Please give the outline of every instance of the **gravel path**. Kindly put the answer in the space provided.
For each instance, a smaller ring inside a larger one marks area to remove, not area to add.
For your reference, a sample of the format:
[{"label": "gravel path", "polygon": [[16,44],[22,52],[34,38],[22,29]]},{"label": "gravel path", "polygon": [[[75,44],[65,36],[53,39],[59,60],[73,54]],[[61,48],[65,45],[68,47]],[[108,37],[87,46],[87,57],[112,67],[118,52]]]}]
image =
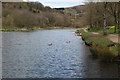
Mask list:
[{"label": "gravel path", "polygon": [[[120,43],[120,35],[116,34],[109,34],[107,35],[108,39],[110,39],[112,42],[116,43]],[[91,33],[94,34],[99,35],[101,33],[93,32]]]},{"label": "gravel path", "polygon": [[119,43],[120,43],[120,40],[119,42],[120,38],[120,35],[116,34],[110,34],[107,36],[112,42]]}]

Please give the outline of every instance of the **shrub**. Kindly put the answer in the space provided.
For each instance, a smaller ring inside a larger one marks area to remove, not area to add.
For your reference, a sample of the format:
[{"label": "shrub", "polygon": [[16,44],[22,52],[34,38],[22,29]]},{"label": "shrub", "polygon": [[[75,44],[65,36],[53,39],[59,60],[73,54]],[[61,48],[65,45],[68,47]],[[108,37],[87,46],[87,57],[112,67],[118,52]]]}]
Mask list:
[{"label": "shrub", "polygon": [[112,50],[108,47],[98,46],[93,46],[89,48],[91,49],[90,50],[93,56],[97,57],[101,60],[100,61],[108,62],[112,62],[113,59],[116,55],[112,52],[114,51],[110,51]]}]

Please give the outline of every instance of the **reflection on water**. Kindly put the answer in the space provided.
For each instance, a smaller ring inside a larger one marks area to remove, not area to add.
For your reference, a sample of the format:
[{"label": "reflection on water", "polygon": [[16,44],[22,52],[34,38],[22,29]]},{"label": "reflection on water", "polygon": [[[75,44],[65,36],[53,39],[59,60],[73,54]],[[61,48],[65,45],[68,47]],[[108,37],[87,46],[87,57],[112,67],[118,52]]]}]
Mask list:
[{"label": "reflection on water", "polygon": [[118,77],[118,70],[117,65],[112,63],[110,64],[106,64],[100,63],[96,60],[93,60],[90,56],[90,52],[88,48],[88,47],[85,46],[84,43],[79,36],[75,36],[75,29],[59,29],[57,30],[42,30],[27,32],[3,32],[3,50],[2,54],[3,58],[2,62],[3,64],[3,78],[44,78],[48,77],[57,78],[89,78],[94,77],[92,78],[101,77]]}]

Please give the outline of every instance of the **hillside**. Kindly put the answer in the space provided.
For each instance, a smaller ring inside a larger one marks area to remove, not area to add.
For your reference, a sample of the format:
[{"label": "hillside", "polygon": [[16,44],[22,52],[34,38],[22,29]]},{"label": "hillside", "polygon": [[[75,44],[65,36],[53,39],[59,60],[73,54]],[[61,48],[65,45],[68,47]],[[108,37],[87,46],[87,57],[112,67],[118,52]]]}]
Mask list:
[{"label": "hillside", "polygon": [[[77,22],[74,16],[68,13],[76,14],[75,13],[71,11],[73,10],[71,10],[67,8],[62,12],[60,11],[58,11],[49,7],[50,6],[44,6],[43,4],[36,2],[29,2],[31,3],[25,2],[11,2],[9,3],[5,2],[2,4],[3,10],[3,28],[36,28],[51,27],[55,26],[58,27],[56,26],[63,27],[80,27]],[[76,11],[74,8],[73,11],[74,9],[76,13]]]},{"label": "hillside", "polygon": [[61,12],[63,14],[67,15],[71,17],[72,25],[74,27],[84,27],[85,23],[85,19],[84,15],[85,11],[85,5],[78,5],[76,6],[64,8],[54,8],[55,10]]},{"label": "hillside", "polygon": [[73,9],[77,11],[77,13],[80,13],[84,12],[85,5],[76,5],[78,6],[69,7],[65,9]]},{"label": "hillside", "polygon": [[[67,8],[54,8],[55,10],[64,12],[64,13],[66,13],[66,11],[69,11],[71,13],[75,15],[75,12],[76,14],[80,14],[84,12],[85,5],[77,5],[77,6],[73,6],[73,7],[67,7]],[[71,11],[73,11],[71,12]],[[72,13],[73,12],[73,13]],[[69,13],[68,14],[69,14]]]}]

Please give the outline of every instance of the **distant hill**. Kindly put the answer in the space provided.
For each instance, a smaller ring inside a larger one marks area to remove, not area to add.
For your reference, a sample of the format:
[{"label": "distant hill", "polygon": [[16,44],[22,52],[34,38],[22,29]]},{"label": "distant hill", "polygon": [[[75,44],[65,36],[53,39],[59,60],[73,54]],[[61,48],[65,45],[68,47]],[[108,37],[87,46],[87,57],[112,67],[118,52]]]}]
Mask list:
[{"label": "distant hill", "polygon": [[[78,5],[76,6],[64,8],[60,7],[62,8],[54,8],[54,10],[62,13],[63,14],[71,16],[73,21],[74,21],[75,25],[80,26],[81,26],[82,22],[81,19],[83,18],[85,11],[85,5]],[[80,21],[81,21],[81,22],[80,23]]]},{"label": "distant hill", "polygon": [[70,9],[74,9],[73,10],[77,11],[77,13],[82,13],[84,10],[85,5],[78,5],[76,6],[64,8],[54,8],[55,10],[62,11]]},{"label": "distant hill", "polygon": [[49,10],[47,11],[52,10],[50,7],[42,5],[41,3],[35,2],[15,2],[7,3],[9,2],[4,2],[2,5],[3,9],[7,9],[5,8],[10,9],[24,9],[35,12],[45,11]]},{"label": "distant hill", "polygon": [[58,27],[56,26],[63,27],[79,27],[78,23],[76,24],[77,21],[72,19],[76,18],[73,16],[76,14],[76,10],[74,9],[70,10],[72,9],[62,8],[57,8],[53,9],[48,6],[44,6],[43,4],[36,2],[3,2],[2,5],[3,10],[2,13],[3,21],[2,19],[3,27],[4,28],[8,28],[6,29],[10,28],[11,29],[16,28],[26,28],[30,29],[37,28],[54,27],[52,26]]},{"label": "distant hill", "polygon": [[76,6],[64,8],[54,8],[55,10],[60,11],[67,13],[79,14],[84,12],[84,9],[85,5],[78,5]]},{"label": "distant hill", "polygon": [[84,9],[85,5],[76,5],[78,6],[69,7],[64,9],[75,9],[73,10],[77,11],[78,14],[84,12]]},{"label": "distant hill", "polygon": [[67,8],[75,9],[79,7],[81,8],[85,6],[86,5],[76,5],[78,6],[68,7]]}]

